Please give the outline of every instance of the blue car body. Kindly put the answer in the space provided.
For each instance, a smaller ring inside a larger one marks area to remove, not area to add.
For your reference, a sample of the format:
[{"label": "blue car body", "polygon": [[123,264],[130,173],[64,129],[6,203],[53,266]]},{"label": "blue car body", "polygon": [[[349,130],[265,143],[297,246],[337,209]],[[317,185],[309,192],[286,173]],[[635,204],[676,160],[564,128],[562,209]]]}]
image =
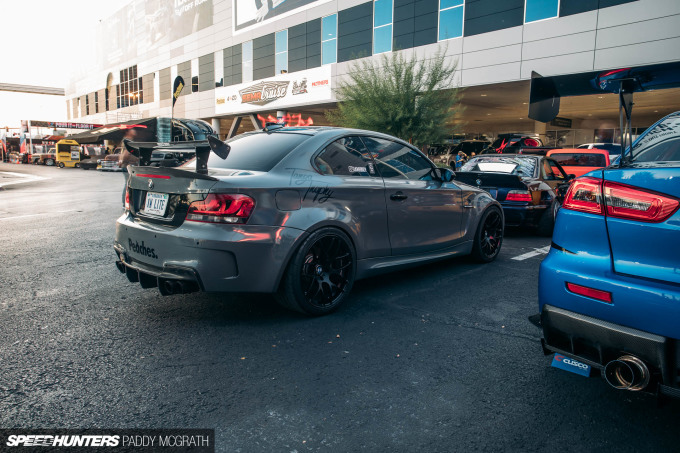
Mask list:
[{"label": "blue car body", "polygon": [[628,151],[626,164],[593,171],[574,181],[557,216],[550,251],[540,268],[539,283],[539,302],[544,352],[569,357],[601,371],[606,380],[615,387],[680,397],[680,209],[680,111],[661,119],[636,140]]}]

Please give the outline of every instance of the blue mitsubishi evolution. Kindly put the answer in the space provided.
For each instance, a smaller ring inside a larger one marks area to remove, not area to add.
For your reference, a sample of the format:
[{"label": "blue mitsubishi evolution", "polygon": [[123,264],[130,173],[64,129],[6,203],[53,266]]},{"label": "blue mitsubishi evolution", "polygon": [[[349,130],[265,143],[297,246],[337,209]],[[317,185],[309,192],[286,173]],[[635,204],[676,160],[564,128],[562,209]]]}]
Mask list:
[{"label": "blue mitsubishi evolution", "polygon": [[589,376],[594,368],[612,386],[619,389],[648,392],[667,397],[680,397],[680,111],[659,120],[628,147],[621,163],[593,171],[573,181],[556,218],[550,253],[540,266],[539,287],[540,324],[543,331],[543,349],[546,354],[554,353],[553,366]]}]

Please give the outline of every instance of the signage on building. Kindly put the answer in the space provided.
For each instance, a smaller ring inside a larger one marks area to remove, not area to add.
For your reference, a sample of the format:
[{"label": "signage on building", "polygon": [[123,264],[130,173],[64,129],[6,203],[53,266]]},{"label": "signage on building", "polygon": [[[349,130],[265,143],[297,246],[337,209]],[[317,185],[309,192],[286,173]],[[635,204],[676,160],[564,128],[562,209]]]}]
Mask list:
[{"label": "signage on building", "polygon": [[329,0],[232,0],[232,12],[234,31],[235,33],[261,26],[275,19],[280,19],[291,15],[295,13],[300,9],[308,5],[314,6],[331,1]]},{"label": "signage on building", "polygon": [[103,126],[100,124],[79,123],[69,122],[59,122],[39,121],[31,120],[30,124],[33,127],[42,127],[56,129],[93,129]]},{"label": "signage on building", "polygon": [[215,114],[229,114],[250,113],[265,110],[285,109],[297,106],[333,101],[331,70],[330,65],[318,68],[287,74],[283,74],[266,79],[215,89]]},{"label": "signage on building", "polygon": [[571,128],[572,126],[572,120],[570,119],[559,117],[557,117],[550,121],[550,125],[558,127],[567,128]]}]

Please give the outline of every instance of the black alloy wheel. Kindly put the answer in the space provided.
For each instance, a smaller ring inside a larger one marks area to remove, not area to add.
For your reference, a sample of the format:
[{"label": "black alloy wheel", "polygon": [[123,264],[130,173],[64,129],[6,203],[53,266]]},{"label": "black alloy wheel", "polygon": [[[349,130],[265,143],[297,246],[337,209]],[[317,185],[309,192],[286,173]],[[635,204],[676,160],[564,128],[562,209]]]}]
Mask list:
[{"label": "black alloy wheel", "polygon": [[322,315],[334,311],[347,296],[353,286],[355,271],[355,254],[353,246],[349,238],[342,231],[331,228],[324,228],[313,233],[303,243],[294,256],[287,270],[281,289],[277,294],[277,298],[281,304],[288,308],[311,315]]},{"label": "black alloy wheel", "polygon": [[483,215],[478,227],[473,245],[472,255],[475,260],[486,263],[493,261],[499,253],[502,245],[504,229],[503,218],[501,210],[495,206],[491,206]]}]

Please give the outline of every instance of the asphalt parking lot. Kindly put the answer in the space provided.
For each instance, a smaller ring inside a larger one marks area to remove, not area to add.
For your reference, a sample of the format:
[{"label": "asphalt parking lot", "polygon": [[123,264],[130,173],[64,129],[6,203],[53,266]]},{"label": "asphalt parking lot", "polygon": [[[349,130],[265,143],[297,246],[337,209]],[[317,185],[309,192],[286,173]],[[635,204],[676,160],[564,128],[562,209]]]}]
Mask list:
[{"label": "asphalt parking lot", "polygon": [[586,378],[552,368],[540,348],[540,331],[526,319],[537,312],[537,268],[551,241],[521,230],[508,230],[500,257],[488,266],[455,259],[357,282],[349,302],[329,317],[311,318],[282,309],[267,295],[190,294],[161,297],[155,289],[141,290],[115,269],[112,242],[115,219],[121,214],[120,197],[123,181],[121,174],[0,163],[0,228],[2,232],[0,320],[0,428],[215,428],[217,451],[267,452],[272,451],[678,451],[680,404],[673,402],[658,407],[653,397],[611,389],[599,378]]}]

